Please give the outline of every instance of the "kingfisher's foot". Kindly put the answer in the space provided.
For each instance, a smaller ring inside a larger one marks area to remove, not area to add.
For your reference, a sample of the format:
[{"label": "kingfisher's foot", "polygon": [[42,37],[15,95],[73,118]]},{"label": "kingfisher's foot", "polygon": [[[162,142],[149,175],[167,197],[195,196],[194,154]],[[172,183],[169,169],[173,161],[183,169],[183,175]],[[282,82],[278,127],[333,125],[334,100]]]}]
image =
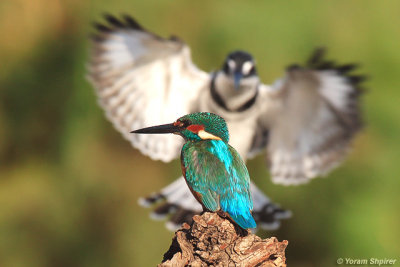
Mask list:
[{"label": "kingfisher's foot", "polygon": [[236,233],[241,237],[244,237],[252,233],[251,232],[249,229],[244,229],[237,224],[232,220],[231,221],[234,225]]},{"label": "kingfisher's foot", "polygon": [[221,210],[218,210],[217,213],[220,217],[225,218],[229,217],[229,215],[225,212]]}]

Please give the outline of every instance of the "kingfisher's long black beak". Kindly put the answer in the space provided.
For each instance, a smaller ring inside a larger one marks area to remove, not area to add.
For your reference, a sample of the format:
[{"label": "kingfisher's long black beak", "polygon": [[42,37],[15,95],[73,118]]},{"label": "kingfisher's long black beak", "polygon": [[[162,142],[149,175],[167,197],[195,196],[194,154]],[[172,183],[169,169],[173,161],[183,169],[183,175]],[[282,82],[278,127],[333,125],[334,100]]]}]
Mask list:
[{"label": "kingfisher's long black beak", "polygon": [[241,72],[239,71],[235,71],[233,75],[234,81],[234,86],[235,90],[238,90],[240,87],[240,82],[243,76]]},{"label": "kingfisher's long black beak", "polygon": [[149,127],[131,131],[131,133],[144,134],[157,134],[176,133],[181,131],[185,129],[184,128],[177,126],[174,125],[174,123],[170,123],[172,124],[167,124]]}]

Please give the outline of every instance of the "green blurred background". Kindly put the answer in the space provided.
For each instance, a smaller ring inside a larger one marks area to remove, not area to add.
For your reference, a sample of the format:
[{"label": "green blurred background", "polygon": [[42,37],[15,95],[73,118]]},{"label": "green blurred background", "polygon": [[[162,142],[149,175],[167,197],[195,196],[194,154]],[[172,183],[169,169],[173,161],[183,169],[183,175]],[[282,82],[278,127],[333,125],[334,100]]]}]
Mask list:
[{"label": "green blurred background", "polygon": [[356,140],[348,160],[325,179],[317,179],[305,186],[285,187],[271,184],[261,156],[248,163],[251,176],[272,199],[294,212],[293,218],[284,222],[277,232],[258,232],[263,237],[273,236],[290,241],[286,253],[289,266],[336,266],[336,258],[393,258],[400,262],[400,191],[400,140],[400,1],[390,1],[219,1],[149,0],[145,1],[3,0],[0,6],[0,266],[153,266],[160,262],[163,254],[169,247],[173,233],[167,231],[162,223],[149,220],[148,211],[138,206],[137,198],[166,185],[179,175],[179,163],[163,164],[144,157],[116,132],[97,105],[93,90],[84,78],[89,46],[87,35],[92,31],[91,24],[105,12],[116,14],[127,13],[137,18],[145,27],[165,36],[176,33],[191,46],[194,60],[200,68],[210,71],[219,68],[226,54],[233,49],[242,48],[252,53],[257,59],[259,74],[266,84],[283,74],[284,67],[293,62],[303,62],[316,46],[326,46],[329,50],[328,57],[343,62],[361,62],[361,73],[369,74],[370,80],[364,85],[369,91],[362,100],[367,127]]}]

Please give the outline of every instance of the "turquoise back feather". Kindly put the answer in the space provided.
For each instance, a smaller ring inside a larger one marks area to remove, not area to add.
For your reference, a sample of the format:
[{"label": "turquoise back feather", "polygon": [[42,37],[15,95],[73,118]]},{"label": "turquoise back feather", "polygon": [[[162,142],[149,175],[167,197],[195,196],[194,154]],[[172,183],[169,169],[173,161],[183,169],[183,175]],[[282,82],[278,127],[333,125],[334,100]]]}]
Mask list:
[{"label": "turquoise back feather", "polygon": [[200,141],[189,141],[182,147],[182,162],[185,170],[184,174],[188,184],[193,190],[201,195],[201,200],[203,204],[208,210],[215,211],[220,209],[228,213],[233,220],[240,226],[245,229],[250,228],[255,228],[256,224],[251,214],[253,208],[253,204],[249,189],[250,178],[246,166],[237,151],[224,141],[220,140],[204,140]]}]

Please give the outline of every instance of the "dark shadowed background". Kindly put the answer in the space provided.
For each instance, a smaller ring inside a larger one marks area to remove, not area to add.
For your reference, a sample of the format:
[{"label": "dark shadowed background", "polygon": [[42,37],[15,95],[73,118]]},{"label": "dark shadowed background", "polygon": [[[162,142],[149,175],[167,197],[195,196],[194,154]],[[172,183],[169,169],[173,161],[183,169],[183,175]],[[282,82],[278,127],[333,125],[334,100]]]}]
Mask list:
[{"label": "dark shadowed background", "polygon": [[363,99],[366,128],[356,140],[348,160],[325,179],[317,179],[306,185],[297,187],[278,186],[271,183],[261,155],[248,163],[251,176],[270,197],[293,212],[293,218],[283,222],[281,228],[274,232],[258,232],[263,237],[274,236],[289,240],[287,259],[289,266],[335,266],[337,258],[390,258],[400,260],[400,178],[400,26],[400,1],[241,1],[190,1],[178,0],[116,1],[2,0],[0,6],[0,266],[153,266],[160,262],[163,254],[169,247],[173,233],[167,231],[162,223],[150,220],[147,211],[137,205],[137,198],[168,184],[180,174],[179,161],[168,164],[151,161],[129,145],[104,117],[97,104],[93,89],[84,78],[92,22],[100,19],[104,12],[116,14],[127,13],[137,18],[145,27],[165,36],[176,33],[191,46],[194,60],[200,68],[209,71],[218,69],[229,51],[240,48],[250,51],[257,60],[259,74],[265,83],[270,83],[283,74],[284,67],[295,62],[303,62],[316,46],[328,47],[328,57],[343,62],[359,62],[363,68],[358,72],[368,74],[371,78],[364,86],[369,90]]}]

